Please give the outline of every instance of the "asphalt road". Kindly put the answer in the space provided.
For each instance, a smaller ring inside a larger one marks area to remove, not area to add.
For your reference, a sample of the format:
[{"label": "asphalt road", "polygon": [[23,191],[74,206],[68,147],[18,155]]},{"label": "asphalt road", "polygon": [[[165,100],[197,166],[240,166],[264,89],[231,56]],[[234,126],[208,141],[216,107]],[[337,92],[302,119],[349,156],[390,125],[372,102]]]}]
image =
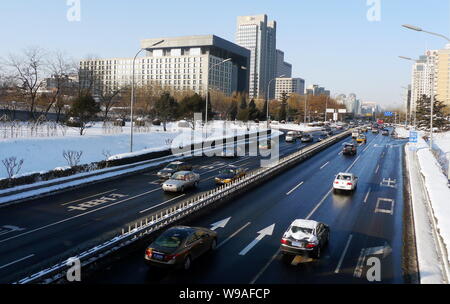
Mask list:
[{"label": "asphalt road", "polygon": [[[270,283],[276,284],[291,283],[403,283],[402,262],[402,232],[403,194],[402,149],[404,142],[380,135],[369,134],[367,144],[358,147],[358,156],[346,157],[341,154],[342,142],[334,145],[295,167],[274,178],[265,184],[193,223],[194,226],[210,227],[213,223],[230,218],[226,226],[217,230],[219,237],[217,250],[195,261],[190,271],[171,271],[149,268],[144,262],[144,248],[139,252],[135,252],[84,280],[84,283],[170,283],[210,284],[221,283],[227,284]],[[319,260],[297,257],[287,260],[283,259],[279,251],[281,236],[293,220],[299,218],[313,219],[328,224],[331,229],[331,237],[329,245]],[[334,176],[340,172],[354,172],[359,178],[358,189],[352,194],[334,194],[331,189]],[[273,225],[273,234],[264,236],[246,253],[242,251],[259,236],[258,232]],[[373,272],[378,263],[379,269]],[[379,274],[379,279],[372,274]]]},{"label": "asphalt road", "polygon": [[[0,214],[0,283],[14,282],[30,274],[41,270],[109,239],[116,235],[128,224],[180,200],[184,199],[196,193],[215,188],[214,178],[223,167],[232,164],[252,170],[260,166],[260,157],[251,157],[247,156],[233,159],[226,159],[218,157],[208,157],[196,158],[192,160],[196,172],[201,173],[201,182],[197,189],[190,190],[183,194],[168,194],[163,192],[156,176],[156,169],[123,178],[91,185],[78,189],[2,208]],[[285,156],[296,151],[307,144],[298,143],[286,143],[280,139],[280,157]]]}]

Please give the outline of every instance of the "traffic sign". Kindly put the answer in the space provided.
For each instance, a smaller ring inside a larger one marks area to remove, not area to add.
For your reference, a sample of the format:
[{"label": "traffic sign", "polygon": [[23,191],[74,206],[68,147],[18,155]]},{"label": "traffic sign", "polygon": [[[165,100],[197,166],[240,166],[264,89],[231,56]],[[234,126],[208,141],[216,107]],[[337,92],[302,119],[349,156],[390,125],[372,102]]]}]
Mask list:
[{"label": "traffic sign", "polygon": [[418,141],[418,132],[416,131],[410,131],[409,142],[412,143],[417,143]]},{"label": "traffic sign", "polygon": [[384,116],[386,117],[390,117],[393,116],[393,112],[385,112]]}]

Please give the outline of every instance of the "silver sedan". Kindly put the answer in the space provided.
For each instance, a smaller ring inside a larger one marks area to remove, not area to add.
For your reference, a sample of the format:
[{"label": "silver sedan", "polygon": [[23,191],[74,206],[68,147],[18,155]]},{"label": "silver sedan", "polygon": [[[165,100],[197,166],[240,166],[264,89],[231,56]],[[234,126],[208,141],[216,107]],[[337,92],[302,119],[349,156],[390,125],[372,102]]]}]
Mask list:
[{"label": "silver sedan", "polygon": [[191,171],[180,171],[172,175],[169,180],[168,180],[162,184],[162,189],[167,192],[184,192],[187,188],[192,187],[197,187],[200,181],[200,175]]}]

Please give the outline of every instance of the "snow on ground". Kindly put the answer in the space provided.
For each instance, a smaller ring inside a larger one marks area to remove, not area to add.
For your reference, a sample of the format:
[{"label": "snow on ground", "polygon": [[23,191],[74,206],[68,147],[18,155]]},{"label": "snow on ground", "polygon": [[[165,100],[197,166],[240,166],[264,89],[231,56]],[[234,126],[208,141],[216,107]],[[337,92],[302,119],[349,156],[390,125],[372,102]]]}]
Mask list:
[{"label": "snow on ground", "polygon": [[304,124],[295,124],[291,123],[283,124],[272,123],[271,126],[274,129],[284,129],[296,131],[319,131],[323,128],[321,127],[310,127]]},{"label": "snow on ground", "polygon": [[[24,160],[20,175],[36,172],[43,172],[67,166],[67,162],[63,156],[63,150],[83,151],[80,164],[86,164],[104,160],[115,155],[127,156],[130,148],[130,126],[104,129],[101,122],[87,129],[85,135],[79,136],[77,128],[69,128],[64,136],[40,137],[32,137],[8,139],[0,139],[0,160],[13,156]],[[166,133],[162,127],[153,126],[149,128],[144,128],[142,133],[134,132],[134,151],[139,154],[169,149],[174,141],[182,135],[184,144],[190,136],[190,128],[179,127],[178,122],[168,124]],[[256,132],[258,125],[253,123],[249,124],[238,122],[229,123],[225,126],[221,121],[210,122],[208,129],[208,137],[219,138],[235,134],[240,135],[246,133],[248,128],[251,132]],[[194,134],[194,140],[201,138],[202,128],[198,127]],[[0,162],[0,178],[7,177],[6,170]],[[261,127],[265,129],[265,123],[261,123]]]}]

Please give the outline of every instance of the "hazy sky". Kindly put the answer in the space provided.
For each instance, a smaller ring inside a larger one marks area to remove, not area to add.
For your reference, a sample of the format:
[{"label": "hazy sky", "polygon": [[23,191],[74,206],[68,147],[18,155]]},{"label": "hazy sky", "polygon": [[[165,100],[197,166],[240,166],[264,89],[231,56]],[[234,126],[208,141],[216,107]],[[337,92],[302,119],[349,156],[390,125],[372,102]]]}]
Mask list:
[{"label": "hazy sky", "polygon": [[278,21],[277,47],[285,52],[286,60],[293,64],[293,74],[306,80],[307,84],[319,84],[332,90],[332,94],[355,92],[363,101],[375,101],[385,106],[400,103],[402,98],[402,86],[409,84],[411,67],[409,62],[397,58],[398,54],[415,58],[428,49],[439,49],[445,47],[445,41],[433,36],[404,29],[400,25],[406,23],[420,26],[428,30],[450,35],[450,0],[379,0],[381,9],[380,21],[369,22],[367,12],[377,0],[233,0],[224,1],[204,0],[181,1],[133,0],[124,1],[114,0],[81,0],[81,22],[69,22],[67,18],[68,4],[72,0],[1,0],[0,5],[0,25],[2,40],[0,47],[0,58],[30,46],[39,46],[48,50],[62,50],[76,59],[94,54],[101,57],[132,57],[138,49],[140,39],[188,35],[214,34],[231,41],[235,40],[236,17],[240,15],[267,14],[269,19]]}]

